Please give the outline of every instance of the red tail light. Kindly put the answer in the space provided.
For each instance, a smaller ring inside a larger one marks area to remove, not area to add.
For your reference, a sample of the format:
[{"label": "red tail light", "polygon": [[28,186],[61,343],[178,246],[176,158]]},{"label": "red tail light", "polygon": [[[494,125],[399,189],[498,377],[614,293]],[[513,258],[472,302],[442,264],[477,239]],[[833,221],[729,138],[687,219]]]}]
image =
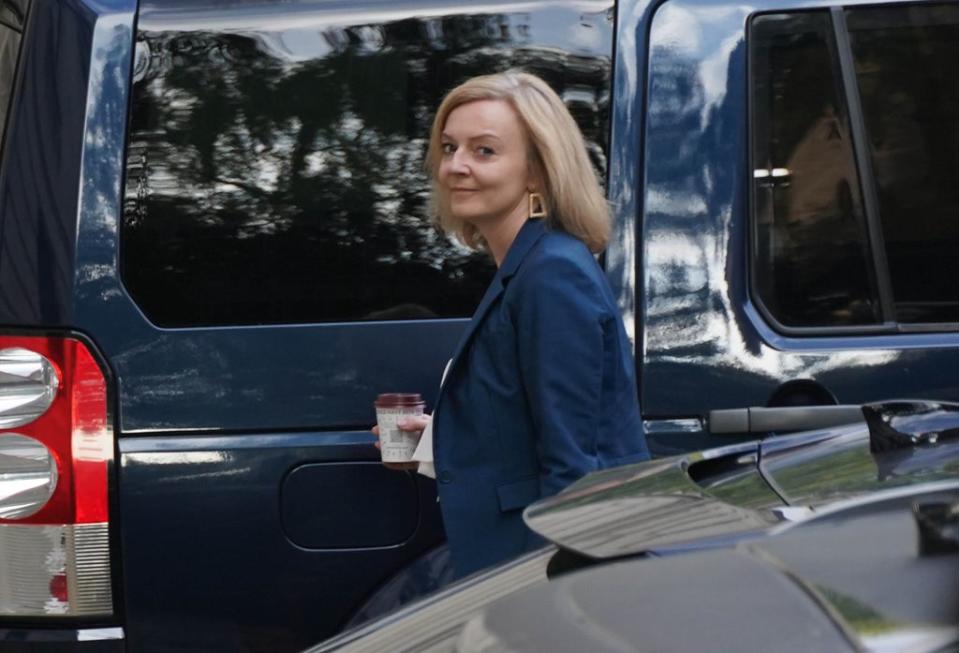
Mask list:
[{"label": "red tail light", "polygon": [[79,340],[61,337],[0,336],[0,616],[104,616],[112,613],[109,532],[108,473],[113,457],[113,435],[108,420],[106,379],[89,349]]}]

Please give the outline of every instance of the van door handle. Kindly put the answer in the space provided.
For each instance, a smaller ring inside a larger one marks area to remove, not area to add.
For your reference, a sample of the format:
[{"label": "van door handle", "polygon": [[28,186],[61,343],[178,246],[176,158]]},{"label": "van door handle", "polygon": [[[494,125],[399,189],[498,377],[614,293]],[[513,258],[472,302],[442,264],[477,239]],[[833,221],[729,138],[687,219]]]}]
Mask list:
[{"label": "van door handle", "polygon": [[752,433],[811,430],[865,422],[862,406],[857,405],[832,405],[826,406],[758,407],[714,410],[709,412],[708,419],[709,433],[716,434]]}]

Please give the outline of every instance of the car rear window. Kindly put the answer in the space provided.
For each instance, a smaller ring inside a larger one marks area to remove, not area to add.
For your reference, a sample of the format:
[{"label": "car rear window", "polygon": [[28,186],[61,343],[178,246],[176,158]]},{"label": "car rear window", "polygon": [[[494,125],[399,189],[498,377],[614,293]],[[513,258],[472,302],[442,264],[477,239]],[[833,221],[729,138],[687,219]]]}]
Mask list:
[{"label": "car rear window", "polygon": [[954,180],[959,147],[959,80],[951,70],[959,54],[959,6],[926,4],[808,11],[757,15],[750,22],[753,252],[751,261],[754,297],[776,325],[786,328],[901,328],[921,324],[950,329],[959,325],[959,292],[954,282],[959,269],[955,252],[959,242],[959,187]]}]

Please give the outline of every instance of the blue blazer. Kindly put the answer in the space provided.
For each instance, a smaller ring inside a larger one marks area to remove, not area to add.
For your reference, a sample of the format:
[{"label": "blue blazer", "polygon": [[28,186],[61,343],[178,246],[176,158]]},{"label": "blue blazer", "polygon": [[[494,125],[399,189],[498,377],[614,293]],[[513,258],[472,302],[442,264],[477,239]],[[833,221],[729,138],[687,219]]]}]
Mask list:
[{"label": "blue blazer", "polygon": [[521,509],[540,498],[553,495],[590,471],[649,459],[640,417],[633,356],[616,303],[601,268],[583,243],[568,234],[549,230],[541,220],[528,220],[517,235],[456,350],[433,410],[433,443],[438,493],[455,574],[458,578],[543,545],[543,541],[525,526]]}]

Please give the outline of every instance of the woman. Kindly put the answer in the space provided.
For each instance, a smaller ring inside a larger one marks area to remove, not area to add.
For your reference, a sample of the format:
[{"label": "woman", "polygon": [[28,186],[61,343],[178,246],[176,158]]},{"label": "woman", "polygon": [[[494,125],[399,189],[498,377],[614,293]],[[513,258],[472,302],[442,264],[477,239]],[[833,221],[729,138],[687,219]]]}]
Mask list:
[{"label": "woman", "polygon": [[441,227],[474,248],[486,250],[499,267],[449,365],[432,417],[408,421],[406,430],[426,429],[415,457],[422,472],[435,477],[455,574],[458,578],[543,544],[522,522],[522,509],[537,499],[554,494],[590,471],[649,458],[641,426],[631,349],[613,295],[593,254],[605,246],[609,231],[608,209],[587,155],[581,133],[562,101],[539,77],[513,71],[470,79],[450,92],[439,107],[431,135],[426,163],[433,179],[433,207]]}]

